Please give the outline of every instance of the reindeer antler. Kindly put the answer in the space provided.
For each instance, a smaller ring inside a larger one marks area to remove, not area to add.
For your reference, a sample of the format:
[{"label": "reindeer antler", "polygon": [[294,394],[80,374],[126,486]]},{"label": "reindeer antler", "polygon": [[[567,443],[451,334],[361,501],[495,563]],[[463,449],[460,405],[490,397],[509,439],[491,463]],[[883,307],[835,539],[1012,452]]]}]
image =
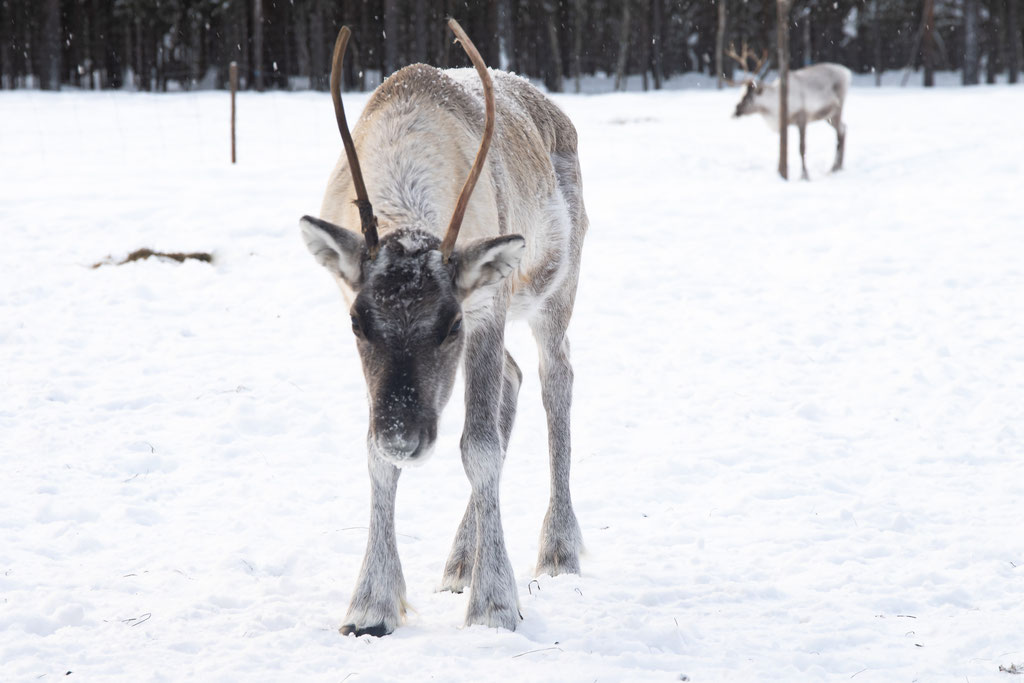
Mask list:
[{"label": "reindeer antler", "polygon": [[342,70],[344,55],[351,32],[346,25],[340,29],[335,45],[330,80],[330,88],[338,126],[346,152],[357,198],[355,202],[359,210],[362,231],[371,259],[376,257],[378,246],[377,220],[367,194],[353,140],[347,124],[341,97]]},{"label": "reindeer antler", "polygon": [[[759,59],[753,51],[749,49],[746,41],[742,42],[742,52],[737,55],[734,43],[730,43],[726,55],[738,62],[745,71],[752,74],[757,75],[768,60],[769,53],[767,49],[763,50],[761,57]],[[753,69],[748,68],[748,61],[754,59],[756,63]]]},{"label": "reindeer antler", "polygon": [[450,18],[448,24],[474,65],[481,80],[485,102],[485,127],[479,149],[459,197],[441,246],[444,262],[447,263],[453,250],[472,193],[478,178],[482,171],[493,133],[495,121],[495,106],[492,82],[485,63],[477,50],[455,18]]}]

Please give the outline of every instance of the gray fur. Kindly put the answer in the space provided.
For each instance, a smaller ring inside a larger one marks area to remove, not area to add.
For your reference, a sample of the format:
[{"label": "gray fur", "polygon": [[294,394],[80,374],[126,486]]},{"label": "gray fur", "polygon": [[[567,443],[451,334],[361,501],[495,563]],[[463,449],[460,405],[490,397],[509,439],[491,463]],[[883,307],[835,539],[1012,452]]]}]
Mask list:
[{"label": "gray fur", "polygon": [[526,318],[538,343],[543,402],[548,418],[551,497],[541,532],[537,573],[578,572],[582,538],[569,493],[572,372],[566,331],[571,317],[587,220],[582,198],[575,129],[563,113],[522,78],[493,70],[497,116],[491,148],[450,263],[442,263],[437,246],[479,143],[484,120],[481,87],[472,70],[443,71],[416,64],[392,75],[371,97],[353,133],[370,197],[380,222],[380,253],[371,261],[360,242],[345,237],[359,222],[344,154],[331,176],[319,219],[303,218],[302,227],[309,250],[336,278],[350,304],[370,401],[369,457],[373,502],[367,551],[342,633],[390,634],[405,614],[405,591],[394,537],[394,506],[399,467],[423,460],[432,448],[439,416],[451,393],[457,363],[464,368],[466,413],[460,449],[472,493],[444,569],[440,588],[457,592],[470,588],[466,623],[515,629],[520,619],[517,590],[502,531],[499,496],[501,472],[514,420],[522,373],[503,345],[506,320]]}]

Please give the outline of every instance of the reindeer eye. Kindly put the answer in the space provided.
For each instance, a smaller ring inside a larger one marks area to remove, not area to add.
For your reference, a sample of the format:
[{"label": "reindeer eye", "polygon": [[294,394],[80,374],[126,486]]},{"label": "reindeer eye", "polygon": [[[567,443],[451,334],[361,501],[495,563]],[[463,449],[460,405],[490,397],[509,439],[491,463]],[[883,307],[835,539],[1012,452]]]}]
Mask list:
[{"label": "reindeer eye", "polygon": [[462,324],[462,318],[457,316],[452,323],[447,334],[446,339],[449,339],[456,335],[460,331]]},{"label": "reindeer eye", "polygon": [[354,334],[358,337],[363,337],[364,335],[361,325],[357,316],[353,315],[351,317],[352,330]]}]

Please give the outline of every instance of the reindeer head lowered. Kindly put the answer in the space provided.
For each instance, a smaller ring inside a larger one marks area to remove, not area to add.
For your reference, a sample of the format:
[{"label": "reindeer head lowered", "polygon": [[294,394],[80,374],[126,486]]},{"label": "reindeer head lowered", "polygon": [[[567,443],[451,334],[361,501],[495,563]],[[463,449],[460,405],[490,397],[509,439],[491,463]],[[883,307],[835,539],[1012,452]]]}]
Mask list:
[{"label": "reindeer head lowered", "polygon": [[349,313],[367,384],[370,412],[369,449],[398,466],[426,459],[435,443],[439,414],[450,397],[464,341],[463,304],[473,294],[492,298],[507,276],[518,267],[526,243],[520,235],[507,235],[473,242],[456,251],[455,244],[470,197],[485,160],[494,127],[495,110],[492,83],[481,56],[456,22],[449,24],[470,57],[482,81],[486,106],[485,130],[476,158],[460,195],[443,240],[418,226],[399,226],[379,240],[376,219],[365,188],[355,148],[345,118],[340,96],[341,66],[350,32],[343,27],[335,47],[331,84],[337,118],[357,196],[363,235],[306,215],[300,222],[307,248],[353,298]]},{"label": "reindeer head lowered", "polygon": [[[743,69],[753,75],[740,83],[732,81],[728,81],[730,85],[744,85],[743,97],[737,105],[733,117],[739,117],[746,114],[756,113],[758,110],[755,103],[757,97],[763,93],[764,89],[763,79],[770,65],[768,61],[768,51],[764,50],[760,59],[752,52],[745,41],[742,46],[742,52],[737,54],[734,44],[730,44],[726,54],[735,61],[739,63]],[[754,60],[754,68],[750,68],[750,60]]]}]

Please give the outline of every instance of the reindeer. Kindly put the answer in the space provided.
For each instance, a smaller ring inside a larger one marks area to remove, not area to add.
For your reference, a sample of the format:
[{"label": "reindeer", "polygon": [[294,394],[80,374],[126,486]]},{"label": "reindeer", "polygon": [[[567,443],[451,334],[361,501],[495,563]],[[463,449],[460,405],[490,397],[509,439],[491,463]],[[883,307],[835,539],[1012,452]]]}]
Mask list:
[{"label": "reindeer", "polygon": [[[831,170],[835,172],[842,168],[847,125],[842,122],[842,109],[851,80],[851,71],[844,66],[832,63],[821,63],[790,72],[788,87],[788,125],[797,125],[799,132],[802,179],[809,180],[805,160],[805,133],[807,123],[824,119],[837,131],[837,145],[835,159]],[[733,44],[726,53],[746,70],[750,59],[756,59],[756,66],[748,72],[753,75],[743,83],[745,90],[741,101],[737,104],[734,117],[756,113],[761,114],[769,127],[776,132],[780,132],[779,111],[780,99],[777,81],[767,85],[762,82],[768,67],[766,50],[759,59],[753,56],[744,42],[741,54],[737,54]]]},{"label": "reindeer", "polygon": [[[515,629],[521,619],[516,586],[504,539],[499,506],[500,475],[513,424],[522,373],[503,343],[506,319],[526,318],[538,345],[542,398],[547,417],[551,484],[550,500],[541,530],[537,574],[578,573],[582,538],[570,497],[570,410],[573,376],[566,333],[574,303],[587,218],[582,200],[576,131],[567,116],[526,81],[503,71],[490,72],[457,21],[448,22],[476,69],[441,70],[417,63],[395,73],[373,92],[352,135],[348,131],[339,87],[349,30],[342,27],[335,48],[330,87],[345,151],[330,176],[318,219],[306,216],[299,222],[308,249],[336,280],[349,307],[353,333],[365,376],[369,400],[368,461],[372,502],[366,553],[341,634],[389,635],[406,615],[405,583],[397,551],[394,520],[396,486],[402,467],[424,462],[434,447],[439,415],[450,397],[458,364],[464,369],[466,413],[460,449],[472,493],[444,569],[440,590],[471,590],[465,623]],[[456,182],[467,177],[460,194]]]}]

